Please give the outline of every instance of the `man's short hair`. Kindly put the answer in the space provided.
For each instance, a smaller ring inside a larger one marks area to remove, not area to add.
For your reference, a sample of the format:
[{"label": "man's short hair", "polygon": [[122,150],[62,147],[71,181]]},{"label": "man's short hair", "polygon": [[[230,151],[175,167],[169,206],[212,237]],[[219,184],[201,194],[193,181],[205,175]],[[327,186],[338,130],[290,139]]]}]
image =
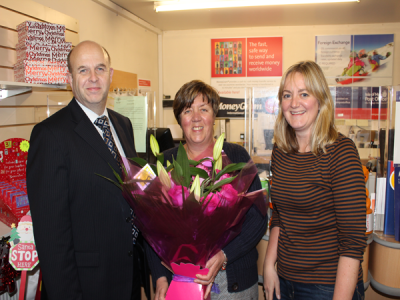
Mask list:
[{"label": "man's short hair", "polygon": [[[72,75],[72,68],[70,60],[70,57],[74,49],[73,47],[69,53],[68,52],[67,60],[67,64],[69,73]],[[100,46],[102,49],[108,60],[109,64],[110,67],[111,64],[111,59],[109,54],[107,50],[102,46]]]}]

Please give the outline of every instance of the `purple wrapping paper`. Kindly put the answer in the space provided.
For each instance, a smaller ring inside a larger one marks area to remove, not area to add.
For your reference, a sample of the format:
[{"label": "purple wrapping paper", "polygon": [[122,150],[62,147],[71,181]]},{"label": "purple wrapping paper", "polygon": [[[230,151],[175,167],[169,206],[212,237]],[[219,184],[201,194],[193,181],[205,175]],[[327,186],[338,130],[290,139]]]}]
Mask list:
[{"label": "purple wrapping paper", "polygon": [[[182,207],[174,206],[172,201],[165,188],[161,183],[158,177],[151,181],[143,192],[136,184],[140,181],[132,178],[142,169],[131,161],[124,159],[124,163],[128,174],[123,179],[123,194],[128,203],[133,209],[136,215],[135,225],[139,228],[146,240],[163,261],[170,267],[172,262],[178,263],[191,263],[205,268],[206,262],[239,234],[247,211],[254,203],[265,217],[267,210],[267,203],[261,190],[246,194],[257,172],[255,164],[250,160],[243,169],[239,172],[237,177],[231,184],[237,192],[239,196],[234,205],[224,206],[225,200],[220,198],[220,204],[211,215],[206,215],[204,211],[205,207],[198,203],[192,194],[184,201]],[[223,167],[231,163],[227,156],[223,154]]]}]

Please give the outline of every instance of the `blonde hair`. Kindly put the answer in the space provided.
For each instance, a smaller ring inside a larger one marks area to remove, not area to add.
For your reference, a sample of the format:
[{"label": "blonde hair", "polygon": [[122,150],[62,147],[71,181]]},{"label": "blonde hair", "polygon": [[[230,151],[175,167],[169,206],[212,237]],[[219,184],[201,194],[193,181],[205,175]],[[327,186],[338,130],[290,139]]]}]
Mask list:
[{"label": "blonde hair", "polygon": [[318,100],[319,106],[319,111],[312,128],[310,144],[311,151],[315,156],[322,152],[326,152],[326,146],[333,143],[339,136],[334,124],[334,105],[330,91],[324,75],[319,65],[312,61],[302,61],[292,66],[286,71],[281,80],[278,94],[279,102],[279,111],[275,125],[274,132],[274,141],[281,150],[287,153],[294,153],[299,151],[299,146],[296,137],[295,131],[288,123],[283,115],[282,106],[283,92],[286,82],[293,79],[293,74],[298,73],[304,77],[304,82],[308,92]]}]

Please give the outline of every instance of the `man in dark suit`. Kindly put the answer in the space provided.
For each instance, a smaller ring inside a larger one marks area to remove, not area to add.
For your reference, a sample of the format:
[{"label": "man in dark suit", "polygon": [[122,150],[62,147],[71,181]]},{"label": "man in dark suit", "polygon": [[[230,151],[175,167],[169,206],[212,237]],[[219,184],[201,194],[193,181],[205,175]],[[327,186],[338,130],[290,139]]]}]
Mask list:
[{"label": "man in dark suit", "polygon": [[[96,43],[89,41],[84,41],[77,45],[68,56],[69,80],[74,97],[69,105],[34,127],[31,137],[31,146],[28,154],[27,173],[27,186],[31,209],[36,244],[46,292],[48,299],[57,300],[69,299],[80,300],[140,299],[140,279],[136,246],[132,244],[134,238],[130,208],[124,198],[119,188],[99,175],[115,180],[112,169],[121,174],[121,157],[136,157],[132,125],[129,119],[111,110],[105,108],[113,71],[110,67],[110,58],[106,50]],[[96,119],[105,115],[108,119]]]}]

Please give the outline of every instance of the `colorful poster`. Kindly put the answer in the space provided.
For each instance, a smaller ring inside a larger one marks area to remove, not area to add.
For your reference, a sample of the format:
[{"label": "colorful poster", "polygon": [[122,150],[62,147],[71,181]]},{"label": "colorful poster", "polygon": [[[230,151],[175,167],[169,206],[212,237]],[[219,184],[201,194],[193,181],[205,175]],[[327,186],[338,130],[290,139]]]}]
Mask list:
[{"label": "colorful poster", "polygon": [[246,63],[246,38],[231,38],[229,39],[213,39],[211,43],[212,63],[212,77],[246,77],[246,73],[243,67]]},{"label": "colorful poster", "polygon": [[15,223],[29,211],[29,201],[27,196],[26,183],[26,169],[27,157],[30,144],[27,140],[20,138],[11,138],[0,143],[0,221],[9,226],[13,223]]},{"label": "colorful poster", "polygon": [[211,78],[226,77],[267,77],[282,76],[282,37],[257,37],[253,38],[241,38],[211,39]]},{"label": "colorful poster", "polygon": [[258,88],[275,87],[279,86],[280,78],[282,75],[282,53],[283,37],[255,37],[253,38],[237,38],[215,39],[211,39],[211,85],[218,90],[221,98],[221,102],[217,118],[244,118],[244,101],[246,92],[246,88]]},{"label": "colorful poster", "polygon": [[392,85],[393,67],[394,39],[394,34],[382,34],[378,35],[346,35],[324,36],[316,36],[315,53],[316,51],[316,62],[321,66],[330,85],[335,85],[346,86],[350,85],[365,86],[372,86]]},{"label": "colorful poster", "polygon": [[3,141],[0,145],[0,181],[9,182],[13,182],[21,179],[25,180],[26,174],[26,165],[27,157],[29,146],[29,141],[21,138],[13,138]]}]

